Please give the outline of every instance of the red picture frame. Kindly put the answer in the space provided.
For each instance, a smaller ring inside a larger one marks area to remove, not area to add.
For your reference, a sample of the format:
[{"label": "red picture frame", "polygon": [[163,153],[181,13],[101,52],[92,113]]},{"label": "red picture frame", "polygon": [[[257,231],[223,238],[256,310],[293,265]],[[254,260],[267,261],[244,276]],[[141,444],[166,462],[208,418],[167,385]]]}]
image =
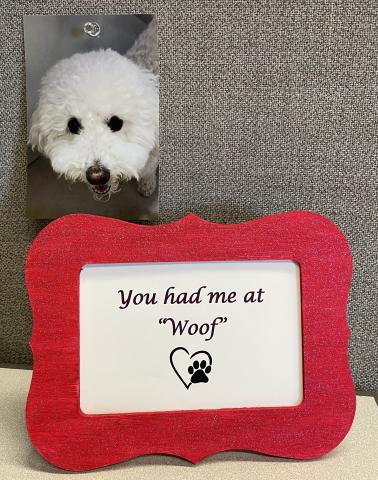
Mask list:
[{"label": "red picture frame", "polygon": [[[355,395],[347,357],[349,332],[346,319],[346,307],[352,273],[352,259],[349,246],[341,231],[328,219],[315,213],[296,211],[232,225],[210,223],[191,214],[176,222],[157,226],[142,226],[118,220],[88,215],[68,215],[52,222],[36,237],[29,251],[26,264],[26,281],[32,309],[34,325],[31,343],[34,360],[33,376],[27,401],[26,418],[28,432],[34,446],[47,461],[63,469],[81,471],[113,464],[144,454],[170,454],[195,462],[219,451],[232,450],[247,450],[275,456],[303,459],[311,459],[326,454],[340,443],[350,429],[355,414]],[[294,260],[300,265],[301,291],[304,400],[299,406],[89,415],[81,413],[79,397],[79,275],[84,264],[145,262],[225,261],[228,260]]]}]

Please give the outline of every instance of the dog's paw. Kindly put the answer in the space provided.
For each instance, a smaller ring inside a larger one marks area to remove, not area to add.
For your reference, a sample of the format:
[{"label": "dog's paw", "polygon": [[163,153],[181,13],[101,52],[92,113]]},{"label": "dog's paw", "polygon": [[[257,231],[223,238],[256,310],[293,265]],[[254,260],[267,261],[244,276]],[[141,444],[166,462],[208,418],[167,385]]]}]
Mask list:
[{"label": "dog's paw", "polygon": [[188,367],[188,372],[191,376],[191,379],[190,379],[192,383],[207,383],[209,380],[208,375],[211,371],[211,366],[206,364],[208,363],[204,360],[202,360],[199,364],[199,361],[195,360],[192,365]]},{"label": "dog's paw", "polygon": [[141,179],[138,183],[137,189],[140,194],[145,197],[149,197],[150,196],[155,192],[157,183],[155,174],[152,176],[141,178]]}]

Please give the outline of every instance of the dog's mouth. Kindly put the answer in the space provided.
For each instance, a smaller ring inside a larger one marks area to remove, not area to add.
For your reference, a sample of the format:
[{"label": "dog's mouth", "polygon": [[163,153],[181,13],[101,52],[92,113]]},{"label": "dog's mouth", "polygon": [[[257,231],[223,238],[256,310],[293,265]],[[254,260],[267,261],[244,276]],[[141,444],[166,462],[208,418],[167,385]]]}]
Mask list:
[{"label": "dog's mouth", "polygon": [[111,187],[110,185],[98,185],[96,186],[92,186],[92,189],[95,194],[100,195],[104,195],[108,193]]}]

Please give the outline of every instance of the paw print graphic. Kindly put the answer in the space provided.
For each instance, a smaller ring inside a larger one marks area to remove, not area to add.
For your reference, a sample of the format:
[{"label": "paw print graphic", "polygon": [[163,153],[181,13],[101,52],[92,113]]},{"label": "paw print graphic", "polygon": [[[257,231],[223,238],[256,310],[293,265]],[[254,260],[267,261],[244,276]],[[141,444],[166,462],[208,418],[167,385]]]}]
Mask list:
[{"label": "paw print graphic", "polygon": [[191,379],[190,379],[192,383],[207,383],[209,380],[208,375],[211,371],[211,366],[207,364],[206,360],[202,360],[200,363],[196,360],[195,360],[192,365],[188,367],[188,372],[191,376]]}]

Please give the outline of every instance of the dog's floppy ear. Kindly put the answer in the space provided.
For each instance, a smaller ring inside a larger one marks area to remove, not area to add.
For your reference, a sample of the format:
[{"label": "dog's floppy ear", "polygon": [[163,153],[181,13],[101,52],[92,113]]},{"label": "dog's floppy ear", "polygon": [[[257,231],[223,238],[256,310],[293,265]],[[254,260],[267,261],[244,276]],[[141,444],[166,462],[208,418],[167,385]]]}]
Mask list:
[{"label": "dog's floppy ear", "polygon": [[39,103],[37,107],[33,113],[31,117],[29,133],[28,138],[28,144],[31,146],[32,150],[37,150],[41,153],[44,153],[44,149],[46,144],[48,132],[46,126],[43,122],[43,118],[42,109]]}]

